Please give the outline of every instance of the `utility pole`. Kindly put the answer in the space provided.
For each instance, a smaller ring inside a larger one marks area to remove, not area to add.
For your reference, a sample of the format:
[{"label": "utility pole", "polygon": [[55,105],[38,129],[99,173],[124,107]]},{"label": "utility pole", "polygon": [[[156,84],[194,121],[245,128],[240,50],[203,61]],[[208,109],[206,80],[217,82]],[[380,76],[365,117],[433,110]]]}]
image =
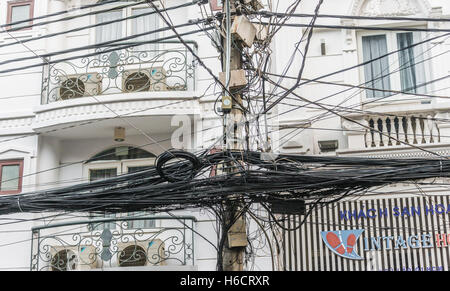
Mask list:
[{"label": "utility pole", "polygon": [[[227,90],[222,98],[222,106],[224,129],[224,138],[226,150],[241,151],[245,149],[244,134],[244,114],[243,110],[244,106],[241,90],[247,86],[247,81],[245,71],[243,70],[242,57],[244,46],[251,47],[256,34],[256,29],[250,22],[245,15],[238,15],[239,6],[254,1],[223,0],[223,11],[225,27],[225,33],[222,34],[222,66],[225,71],[220,74],[220,78]],[[243,271],[244,265],[245,249],[248,243],[246,228],[245,212],[243,203],[240,200],[240,196],[235,196],[231,201],[227,201],[224,206],[223,221],[223,234],[222,271]],[[241,165],[234,163],[225,166],[228,174],[236,173]]]},{"label": "utility pole", "polygon": [[[230,97],[226,92],[222,99],[222,110],[224,114],[224,139],[226,150],[241,150],[239,142],[236,138],[242,136],[238,133],[240,127],[235,125],[241,113],[238,103],[242,106],[242,96],[230,85],[231,81],[231,72],[242,68],[241,57],[241,48],[232,45],[231,25],[232,23],[231,10],[235,11],[236,5],[235,0],[223,0],[223,12],[225,23],[225,35],[223,39],[222,67],[226,70],[221,75],[221,80],[225,79],[225,86],[229,92],[234,96]],[[224,206],[222,234],[223,236],[222,271],[243,271],[244,254],[247,243],[247,236],[246,232],[244,214],[239,215],[240,202],[235,201],[227,201]],[[228,174],[235,170],[238,165],[226,165]],[[238,221],[235,217],[239,217]]]}]

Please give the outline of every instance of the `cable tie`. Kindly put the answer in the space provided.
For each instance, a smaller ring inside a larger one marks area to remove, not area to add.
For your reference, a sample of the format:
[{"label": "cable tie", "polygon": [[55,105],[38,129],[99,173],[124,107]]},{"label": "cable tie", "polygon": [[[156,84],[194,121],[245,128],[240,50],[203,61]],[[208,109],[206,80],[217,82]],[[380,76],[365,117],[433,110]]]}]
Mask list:
[{"label": "cable tie", "polygon": [[19,194],[17,199],[17,203],[19,210],[23,213],[24,212],[21,207],[20,204],[20,194]]}]

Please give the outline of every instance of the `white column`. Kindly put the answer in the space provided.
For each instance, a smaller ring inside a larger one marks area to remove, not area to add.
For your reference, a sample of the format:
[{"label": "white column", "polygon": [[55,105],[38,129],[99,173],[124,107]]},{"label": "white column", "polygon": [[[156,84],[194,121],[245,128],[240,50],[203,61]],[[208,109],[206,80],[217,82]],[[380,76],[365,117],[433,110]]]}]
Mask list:
[{"label": "white column", "polygon": [[[439,129],[440,141],[442,143],[450,143],[450,124],[446,120],[450,119],[450,113],[448,112],[440,112],[435,115],[435,118],[439,121],[436,121],[436,125]],[[441,118],[444,121],[440,121]]]},{"label": "white column", "polygon": [[[59,36],[48,38],[46,41],[46,51],[48,52],[61,50],[65,48],[65,34]],[[50,0],[48,3],[48,14],[62,11],[67,10],[66,3],[69,1],[59,0]],[[46,28],[48,34],[60,32],[67,30],[67,25],[68,21],[64,21],[53,24],[47,25]]]},{"label": "white column", "polygon": [[[348,67],[359,64],[357,49],[357,43],[356,34],[355,30],[347,30],[343,29],[341,33],[342,33],[343,46],[342,45],[343,63],[343,67]],[[344,83],[357,86],[361,83],[360,81],[359,70],[349,70],[343,73]],[[346,101],[342,106],[348,106],[356,104],[362,100],[361,97],[364,93],[363,89],[362,92],[354,97]],[[350,26],[355,25],[354,20],[341,20],[341,24],[346,26]]]},{"label": "white column", "polygon": [[368,128],[368,122],[364,119],[356,121],[362,125],[345,120],[342,120],[342,128],[345,130],[344,133],[348,138],[348,149],[363,149],[371,146],[372,139],[370,134],[370,130]]},{"label": "white column", "polygon": [[48,185],[48,183],[53,183],[59,181],[59,171],[61,151],[60,144],[60,140],[56,138],[52,137],[48,137],[40,136],[38,142],[37,167],[38,174],[36,176],[37,190],[47,189],[55,187],[59,185],[52,184]]},{"label": "white column", "polygon": [[[448,45],[450,44],[450,40],[447,36],[436,39],[430,42],[431,49],[429,54],[433,61],[430,63],[431,69],[427,80],[432,80],[444,77],[448,75],[449,71],[448,58],[447,54],[443,54],[448,50]],[[449,27],[448,23],[442,22],[428,22],[428,28],[437,29],[448,29]],[[429,90],[434,90],[448,87],[448,79],[443,80],[435,83],[427,88]],[[433,17],[438,18],[443,17],[442,7],[433,7],[430,12],[429,17]],[[434,94],[436,95],[447,96],[450,94],[450,89],[446,89],[444,90],[440,90]],[[446,99],[432,98],[432,104],[448,102]],[[445,33],[439,32],[435,32],[428,37],[436,37]]]}]

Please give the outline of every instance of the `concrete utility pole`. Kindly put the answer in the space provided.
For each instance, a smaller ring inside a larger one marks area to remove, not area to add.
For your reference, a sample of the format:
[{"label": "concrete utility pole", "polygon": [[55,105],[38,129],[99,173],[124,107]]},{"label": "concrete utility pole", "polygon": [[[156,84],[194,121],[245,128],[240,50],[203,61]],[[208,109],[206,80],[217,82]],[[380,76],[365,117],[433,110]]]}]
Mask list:
[{"label": "concrete utility pole", "polygon": [[[256,29],[246,16],[235,13],[235,16],[230,16],[233,12],[238,12],[240,5],[254,5],[256,0],[223,0],[223,11],[225,27],[225,33],[223,33],[223,48],[222,58],[223,62],[222,67],[226,70],[219,75],[227,90],[222,99],[222,110],[224,114],[224,135],[225,145],[227,150],[244,150],[249,141],[244,138],[244,132],[248,133],[248,129],[245,124],[241,89],[247,87],[247,81],[245,71],[243,70],[242,57],[244,47],[251,47],[255,38],[256,33]],[[242,271],[244,266],[244,261],[245,249],[248,243],[246,230],[245,213],[243,204],[239,200],[240,196],[236,196],[232,201],[228,201],[224,206],[223,223],[224,237],[225,241],[222,256],[222,267],[223,271]],[[234,164],[227,165],[227,173],[237,172],[242,165]],[[228,91],[233,96],[229,96]]]},{"label": "concrete utility pole", "polygon": [[[241,111],[242,105],[242,96],[232,82],[232,77],[242,69],[241,55],[242,53],[242,47],[239,41],[235,40],[235,46],[232,46],[232,37],[231,28],[232,22],[231,11],[235,11],[236,5],[236,0],[223,0],[223,11],[225,26],[225,35],[223,38],[223,51],[222,56],[224,72],[221,75],[221,80],[225,81],[225,86],[234,97],[224,94],[222,101],[222,108],[224,115],[224,135],[225,145],[227,150],[242,150],[240,139],[243,135],[239,125],[243,112]],[[247,243],[247,238],[245,220],[244,214],[240,215],[242,208],[241,202],[231,201],[224,204],[223,225],[223,231],[227,231],[224,242],[222,257],[222,267],[223,271],[243,271],[244,263],[244,254]],[[238,165],[227,165],[229,173],[235,170]],[[228,230],[226,228],[232,225]]]}]

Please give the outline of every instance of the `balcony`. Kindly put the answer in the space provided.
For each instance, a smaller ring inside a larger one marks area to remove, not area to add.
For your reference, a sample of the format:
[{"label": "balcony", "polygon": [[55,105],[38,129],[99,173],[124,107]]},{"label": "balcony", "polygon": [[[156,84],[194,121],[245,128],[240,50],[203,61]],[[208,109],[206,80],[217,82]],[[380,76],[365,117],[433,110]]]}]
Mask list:
[{"label": "balcony", "polygon": [[141,50],[132,48],[117,50],[110,48],[98,49],[93,53],[88,51],[92,56],[78,59],[60,62],[48,65],[43,76],[42,93],[42,104],[46,104],[85,97],[129,93],[164,92],[168,95],[173,92],[195,91],[195,72],[192,56],[188,50],[179,43],[164,43],[164,49],[160,50],[153,49]]},{"label": "balcony", "polygon": [[194,270],[194,237],[193,233],[195,217],[141,217],[108,218],[57,224],[32,228],[32,236],[31,263],[30,269],[34,271],[116,270]]},{"label": "balcony", "polygon": [[[149,49],[145,50],[104,48],[94,51],[77,52],[77,55],[84,54],[88,56],[50,64],[44,68],[42,83],[41,105],[36,107],[34,111],[36,115],[34,126],[35,131],[40,132],[57,125],[116,117],[118,113],[122,116],[139,116],[187,114],[193,114],[198,108],[198,102],[194,100],[196,85],[195,67],[192,54],[182,44],[175,42],[168,42],[157,45],[159,49]],[[189,45],[196,49],[196,44],[190,41]]]}]

